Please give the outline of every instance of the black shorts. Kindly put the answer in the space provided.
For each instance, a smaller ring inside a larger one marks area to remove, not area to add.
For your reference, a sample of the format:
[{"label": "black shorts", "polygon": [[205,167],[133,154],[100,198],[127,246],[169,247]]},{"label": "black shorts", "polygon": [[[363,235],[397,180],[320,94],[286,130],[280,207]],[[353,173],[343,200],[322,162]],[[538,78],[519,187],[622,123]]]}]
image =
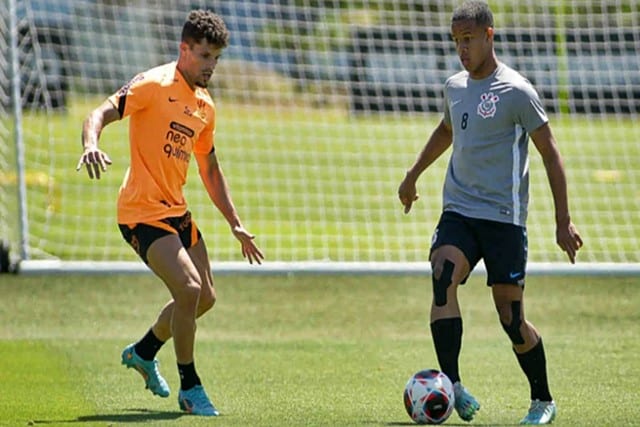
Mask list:
[{"label": "black shorts", "polygon": [[170,217],[163,219],[146,223],[128,224],[118,224],[123,237],[127,241],[146,264],[148,265],[147,252],[151,244],[156,240],[167,235],[174,234],[178,235],[184,247],[188,249],[196,244],[202,237],[194,221],[192,220],[190,211],[179,217]]},{"label": "black shorts", "polygon": [[452,245],[460,249],[466,257],[472,269],[483,258],[487,273],[487,285],[498,284],[513,284],[524,286],[527,258],[528,244],[526,228],[512,224],[482,219],[470,218],[454,212],[447,211],[442,214],[432,239],[431,252],[442,245]]}]

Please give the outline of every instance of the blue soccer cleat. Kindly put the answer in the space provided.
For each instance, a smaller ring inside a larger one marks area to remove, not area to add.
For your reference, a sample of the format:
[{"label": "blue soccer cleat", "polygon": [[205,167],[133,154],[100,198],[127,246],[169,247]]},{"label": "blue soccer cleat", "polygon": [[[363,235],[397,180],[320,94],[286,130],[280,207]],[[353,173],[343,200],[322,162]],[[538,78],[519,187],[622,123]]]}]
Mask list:
[{"label": "blue soccer cleat", "polygon": [[212,403],[201,385],[197,385],[186,391],[180,389],[178,396],[178,402],[181,410],[193,415],[210,416],[218,416],[219,413]]},{"label": "blue soccer cleat", "polygon": [[464,388],[460,382],[456,382],[454,385],[455,404],[454,406],[456,411],[461,419],[465,421],[471,421],[473,418],[476,412],[480,409],[480,405],[474,397]]},{"label": "blue soccer cleat", "polygon": [[168,397],[170,393],[169,387],[165,379],[160,374],[158,368],[158,362],[156,359],[149,361],[142,359],[135,351],[134,344],[131,344],[126,347],[122,353],[122,364],[129,368],[133,368],[141,374],[146,384],[146,388],[150,390],[153,394],[162,397]]},{"label": "blue soccer cleat", "polygon": [[557,411],[556,404],[552,401],[541,401],[536,399],[532,401],[528,413],[520,422],[520,424],[529,425],[540,425],[551,424],[555,418]]}]

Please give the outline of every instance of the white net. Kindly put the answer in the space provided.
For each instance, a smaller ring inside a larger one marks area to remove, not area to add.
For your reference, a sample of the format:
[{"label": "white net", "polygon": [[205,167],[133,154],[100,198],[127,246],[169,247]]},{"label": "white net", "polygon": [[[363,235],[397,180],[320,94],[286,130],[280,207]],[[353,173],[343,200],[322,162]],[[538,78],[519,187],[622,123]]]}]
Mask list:
[{"label": "white net", "polygon": [[[397,186],[440,118],[442,82],[460,67],[448,32],[454,1],[314,1],[310,0],[182,1],[19,0],[18,5],[20,69],[29,233],[29,252],[34,259],[120,261],[137,259],[121,238],[115,220],[115,198],[128,161],[127,122],[111,124],[103,133],[101,146],[115,162],[100,182],[74,170],[80,151],[80,126],[87,113],[139,71],[176,59],[181,25],[191,8],[210,8],[222,15],[231,31],[231,42],[217,68],[210,88],[218,109],[217,150],[243,221],[271,261],[426,262],[430,239],[441,209],[441,191],[448,152],[418,181],[421,198],[406,217],[396,197]],[[533,81],[543,98],[567,168],[572,215],[587,244],[578,259],[585,262],[640,263],[640,128],[637,123],[640,106],[640,5],[634,1],[490,0],[495,15],[498,56]],[[9,105],[8,0],[2,0],[0,83],[0,237],[18,240],[15,156],[12,131],[15,122]],[[553,203],[543,166],[532,145],[531,158],[530,260],[536,262],[565,261],[565,257],[555,245]],[[239,248],[199,182],[194,165],[186,191],[191,210],[210,247],[211,259],[222,261],[239,260]]]}]

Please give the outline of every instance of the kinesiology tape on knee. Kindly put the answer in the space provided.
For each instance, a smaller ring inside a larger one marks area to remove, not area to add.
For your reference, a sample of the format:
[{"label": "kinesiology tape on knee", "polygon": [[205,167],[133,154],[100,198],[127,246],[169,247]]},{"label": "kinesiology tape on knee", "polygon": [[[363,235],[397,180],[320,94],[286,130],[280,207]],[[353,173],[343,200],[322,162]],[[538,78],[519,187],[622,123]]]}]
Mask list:
[{"label": "kinesiology tape on knee", "polygon": [[510,324],[506,324],[501,322],[503,328],[509,337],[513,344],[520,345],[525,343],[524,339],[521,334],[520,327],[522,323],[520,318],[521,312],[521,301],[511,301],[511,320]]},{"label": "kinesiology tape on knee", "polygon": [[442,306],[446,305],[447,301],[447,290],[450,285],[452,281],[452,277],[455,265],[448,259],[444,261],[442,271],[438,279],[435,278],[435,275],[432,275],[432,279],[434,296],[434,301],[436,306]]}]

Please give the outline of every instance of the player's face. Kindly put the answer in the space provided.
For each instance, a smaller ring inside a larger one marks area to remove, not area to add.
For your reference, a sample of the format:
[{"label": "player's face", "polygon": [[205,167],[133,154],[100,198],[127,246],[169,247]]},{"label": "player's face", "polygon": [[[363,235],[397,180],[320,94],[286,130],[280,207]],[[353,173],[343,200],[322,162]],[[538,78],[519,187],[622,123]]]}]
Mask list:
[{"label": "player's face", "polygon": [[493,50],[493,28],[482,27],[476,24],[474,20],[453,21],[451,28],[452,37],[455,43],[458,55],[463,66],[469,73],[472,78],[483,78],[493,72],[494,63]]},{"label": "player's face", "polygon": [[179,68],[188,84],[192,87],[198,86],[206,88],[221,55],[223,48],[213,44],[209,44],[205,38],[198,43],[194,43],[191,47],[187,42],[181,42],[180,49]]}]

